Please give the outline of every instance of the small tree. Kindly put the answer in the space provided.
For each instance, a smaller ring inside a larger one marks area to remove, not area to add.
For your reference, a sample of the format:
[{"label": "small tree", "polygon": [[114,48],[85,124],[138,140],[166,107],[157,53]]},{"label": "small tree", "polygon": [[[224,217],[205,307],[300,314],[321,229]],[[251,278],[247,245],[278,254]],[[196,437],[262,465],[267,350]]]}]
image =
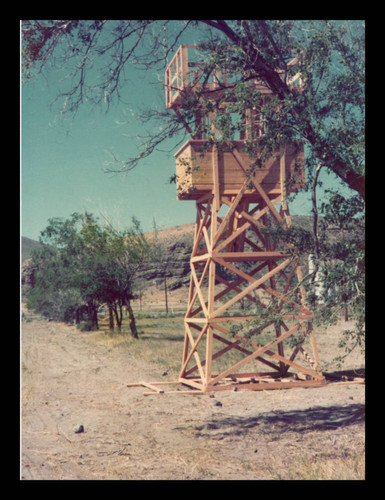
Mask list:
[{"label": "small tree", "polygon": [[105,297],[110,309],[114,312],[116,322],[119,330],[122,322],[122,313],[123,307],[126,307],[129,317],[129,322],[131,334],[134,338],[138,338],[134,313],[131,305],[131,301],[134,297],[134,289],[135,277],[149,257],[151,250],[151,245],[143,234],[139,220],[133,217],[131,228],[119,232],[110,224],[104,228],[104,234],[106,238],[106,254],[109,264],[109,278],[112,282],[111,286],[105,288]]},{"label": "small tree", "polygon": [[97,311],[101,303],[106,303],[110,312],[110,327],[114,326],[112,311],[119,330],[122,323],[122,307],[126,307],[129,313],[131,336],[138,338],[134,315],[130,302],[133,297],[133,282],[135,274],[139,269],[149,252],[150,247],[141,230],[139,221],[134,218],[132,228],[119,232],[110,225],[102,227],[92,215],[87,213],[82,215],[74,213],[69,220],[50,219],[48,227],[41,233],[40,242],[44,244],[43,249],[34,255],[34,262],[38,267],[36,274],[36,284],[29,296],[29,305],[50,318],[65,321],[80,320],[79,311],[87,311],[87,319],[91,328],[98,328]]},{"label": "small tree", "polygon": [[34,263],[37,267],[35,275],[35,286],[28,297],[29,306],[35,309],[51,319],[66,321],[81,321],[85,312],[91,328],[97,328],[97,310],[98,306],[95,281],[92,276],[92,269],[90,257],[84,250],[83,243],[79,233],[79,225],[82,217],[78,214],[73,214],[70,219],[64,221],[58,218],[50,218],[48,227],[41,233],[40,241],[44,246],[32,255]]},{"label": "small tree", "polygon": [[347,321],[349,308],[349,319],[354,320],[355,325],[354,329],[345,330],[338,346],[345,349],[345,356],[357,347],[364,351],[365,325],[365,226],[363,217],[364,203],[357,195],[347,199],[335,191],[329,190],[329,200],[320,206],[324,215],[321,225],[324,232],[330,227],[334,227],[339,234],[339,238],[329,244],[326,242],[322,244],[321,253],[322,258],[320,266],[323,285],[323,299],[324,305],[319,311],[320,317],[334,317],[342,311]]}]

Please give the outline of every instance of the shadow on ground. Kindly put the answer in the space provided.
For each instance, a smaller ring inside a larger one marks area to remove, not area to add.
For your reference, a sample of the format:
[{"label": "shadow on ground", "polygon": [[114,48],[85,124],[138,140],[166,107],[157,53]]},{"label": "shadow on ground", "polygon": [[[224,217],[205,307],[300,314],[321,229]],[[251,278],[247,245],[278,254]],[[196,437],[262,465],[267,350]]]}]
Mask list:
[{"label": "shadow on ground", "polygon": [[361,404],[352,404],[347,406],[339,406],[317,407],[304,410],[288,411],[276,411],[252,417],[226,417],[213,419],[210,423],[202,425],[195,426],[197,436],[210,436],[215,439],[222,439],[225,437],[241,435],[247,433],[251,430],[258,427],[258,429],[261,434],[275,432],[282,434],[291,432],[304,433],[315,431],[324,431],[336,429],[343,426],[348,426],[365,421],[365,405]]}]

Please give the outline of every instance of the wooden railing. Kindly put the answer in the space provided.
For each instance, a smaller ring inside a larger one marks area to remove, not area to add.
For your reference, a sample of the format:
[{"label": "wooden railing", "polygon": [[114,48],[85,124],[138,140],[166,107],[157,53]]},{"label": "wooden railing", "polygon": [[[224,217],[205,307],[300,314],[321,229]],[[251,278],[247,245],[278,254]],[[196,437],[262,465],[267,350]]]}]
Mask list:
[{"label": "wooden railing", "polygon": [[[240,72],[234,72],[218,70],[213,71],[209,74],[203,62],[198,62],[189,60],[189,49],[197,49],[197,45],[181,45],[167,67],[165,73],[166,107],[169,109],[176,105],[181,105],[181,93],[189,88],[201,89],[204,83],[206,90],[212,90],[229,87],[242,80],[245,74]],[[294,86],[300,90],[302,89],[302,79],[299,71],[289,78],[289,71],[278,70],[278,72],[287,85]],[[270,91],[262,81],[257,79],[252,79],[248,82],[253,85],[264,93],[271,93]],[[287,63],[288,70],[299,63],[299,56],[295,56],[291,61]]]}]

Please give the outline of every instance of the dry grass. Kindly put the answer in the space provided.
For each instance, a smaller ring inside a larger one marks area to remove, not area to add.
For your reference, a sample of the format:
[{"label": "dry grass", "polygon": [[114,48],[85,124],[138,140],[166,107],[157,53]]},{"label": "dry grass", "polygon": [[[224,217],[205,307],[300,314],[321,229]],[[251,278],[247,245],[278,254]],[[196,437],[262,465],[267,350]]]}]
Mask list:
[{"label": "dry grass", "polygon": [[[140,388],[128,389],[125,384],[156,375],[161,381],[163,372],[169,373],[165,380],[174,380],[179,372],[184,340],[183,315],[166,317],[161,312],[148,314],[137,314],[138,341],[129,335],[128,319],[124,321],[122,333],[109,332],[105,320],[98,332],[78,332],[75,328],[44,323],[26,324],[24,362],[24,395],[32,403],[24,406],[28,416],[25,425],[25,449],[29,449],[24,472],[27,477],[47,477],[90,478],[174,479],[333,480],[365,480],[364,389],[362,385],[330,385],[315,389],[292,389],[285,391],[225,391],[203,396],[163,395],[143,399]],[[342,324],[316,333],[321,361],[332,370],[341,328],[347,327]],[[72,439],[73,427],[78,424],[78,415],[83,415],[86,432],[77,436],[82,467],[77,459],[72,463],[75,443],[59,438],[55,452],[61,461],[47,461],[44,452],[52,453],[52,441],[57,435],[57,426]],[[348,359],[344,368],[360,368],[364,361],[358,352]],[[49,369],[54,376],[42,375]]]},{"label": "dry grass", "polygon": [[100,330],[97,336],[97,341],[109,347],[116,347],[127,350],[133,356],[148,362],[158,364],[162,370],[166,371],[171,375],[177,376],[180,368],[184,338],[184,320],[183,315],[171,316],[166,316],[162,313],[156,313],[152,312],[147,314],[141,313],[136,313],[136,323],[139,339],[132,338],[129,332],[128,318],[123,321],[122,329],[120,333],[116,331],[112,332],[108,329],[107,323],[100,322]]},{"label": "dry grass", "polygon": [[300,456],[296,459],[288,469],[280,472],[275,471],[271,471],[271,479],[280,480],[365,480],[365,457],[361,454],[354,454],[343,458],[339,457],[335,458],[321,457],[311,460],[305,460]]},{"label": "dry grass", "polygon": [[[297,432],[294,425],[286,435],[272,426],[264,428],[261,423],[254,430],[248,427],[244,438],[270,446],[283,450],[290,450],[289,455],[278,454],[270,457],[269,461],[261,460],[258,455],[233,457],[229,462],[229,457],[235,455],[231,451],[231,439],[228,444],[230,448],[226,452],[222,445],[226,445],[226,430],[215,429],[200,437],[204,440],[204,454],[201,448],[190,449],[185,453],[177,453],[175,460],[184,471],[184,476],[189,479],[213,479],[237,468],[240,477],[252,475],[259,479],[284,480],[365,480],[365,456],[362,443],[359,439],[356,444],[349,440],[349,433],[340,436],[332,431],[325,431],[322,437],[312,432]],[[127,319],[123,324],[122,333],[110,332],[106,328],[94,334],[97,342],[112,348],[123,349],[131,355],[146,362],[157,365],[160,373],[167,372],[170,378],[176,378],[180,369],[184,338],[183,312],[176,316],[166,316],[162,313],[151,312],[146,314],[137,313],[136,318],[139,340],[130,337]],[[337,369],[335,358],[338,354],[337,346],[341,329],[350,325],[340,324],[326,330],[318,330],[316,334],[321,359],[324,369]],[[358,351],[347,359],[345,368],[359,368],[364,366],[364,358]],[[185,433],[196,435],[196,425],[191,426],[185,423]],[[235,351],[230,355],[235,357],[239,354]],[[229,358],[227,362],[236,361]]]},{"label": "dry grass", "polygon": [[[184,337],[184,311],[178,311],[174,314],[167,315],[161,311],[136,312],[136,322],[139,339],[133,339],[130,334],[128,318],[124,318],[121,332],[111,332],[108,328],[108,322],[106,317],[100,317],[100,330],[97,335],[98,341],[110,347],[117,347],[128,350],[132,355],[146,361],[159,364],[163,370],[167,370],[170,374],[177,375],[179,371],[182,356]],[[325,372],[341,369],[358,369],[364,367],[364,355],[357,349],[348,356],[342,365],[336,361],[336,357],[344,353],[338,347],[338,343],[341,337],[341,330],[353,328],[353,322],[341,322],[327,329],[317,328],[315,334],[322,368]],[[244,355],[233,349],[213,362],[213,370],[222,371],[243,359]],[[305,350],[311,353],[310,339],[306,338],[304,345]],[[204,342],[198,347],[198,351],[204,360]],[[258,343],[263,344],[271,339],[258,336]],[[223,347],[219,342],[218,350]]]}]

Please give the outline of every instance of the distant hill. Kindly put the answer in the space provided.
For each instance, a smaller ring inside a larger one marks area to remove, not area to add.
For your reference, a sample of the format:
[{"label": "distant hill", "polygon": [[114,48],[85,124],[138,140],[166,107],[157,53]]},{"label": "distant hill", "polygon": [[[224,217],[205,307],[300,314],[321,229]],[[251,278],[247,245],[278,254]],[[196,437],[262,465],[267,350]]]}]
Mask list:
[{"label": "distant hill", "polygon": [[[157,235],[158,239],[166,244],[166,247],[170,247],[170,251],[175,251],[175,245],[184,247],[187,247],[188,252],[193,243],[194,228],[195,222],[171,227],[158,230]],[[35,249],[42,245],[39,242],[23,236],[22,239],[22,262],[30,258],[34,249]],[[311,216],[292,216],[293,223],[309,231],[312,231],[313,220]],[[328,233],[332,236],[334,232],[338,238],[338,236],[335,230],[329,228]],[[144,233],[151,238],[155,234],[152,232]]]},{"label": "distant hill", "polygon": [[36,241],[26,237],[22,236],[21,246],[22,254],[22,262],[23,262],[28,259],[31,258],[33,250],[34,250],[40,247],[41,245],[40,243]]},{"label": "distant hill", "polygon": [[[162,245],[162,251],[163,257],[162,262],[149,263],[143,267],[137,277],[137,288],[140,292],[140,307],[157,307],[162,308],[164,304],[164,290],[165,276],[167,280],[167,288],[170,294],[168,304],[172,307],[180,307],[186,303],[190,278],[190,260],[193,243],[194,229],[194,223],[180,225],[158,230],[157,235],[158,242]],[[23,262],[22,277],[23,293],[27,293],[32,285],[34,269],[30,260],[33,250],[39,247],[41,243],[22,236],[22,258]],[[293,224],[312,232],[312,216],[292,216]],[[328,239],[336,241],[341,237],[340,231],[335,228],[327,230]],[[308,263],[308,254],[302,254],[300,262],[306,271]],[[154,236],[154,232],[150,232],[145,234],[151,240]]]}]

